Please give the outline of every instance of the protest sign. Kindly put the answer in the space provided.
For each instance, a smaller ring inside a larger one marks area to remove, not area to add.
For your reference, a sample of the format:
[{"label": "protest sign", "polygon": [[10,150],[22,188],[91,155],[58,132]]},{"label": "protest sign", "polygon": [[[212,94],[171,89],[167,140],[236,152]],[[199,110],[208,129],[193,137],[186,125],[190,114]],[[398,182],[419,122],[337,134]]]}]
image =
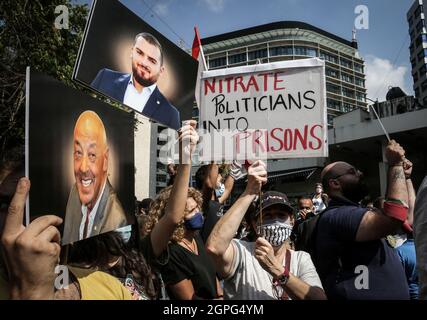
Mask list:
[{"label": "protest sign", "polygon": [[191,119],[194,100],[194,90],[196,82],[197,62],[186,52],[165,37],[117,0],[94,0],[92,6],[79,52],[73,72],[73,79],[97,92],[125,105],[153,120],[176,130],[181,126],[181,121]]},{"label": "protest sign", "polygon": [[202,146],[200,161],[230,161],[236,159],[241,160],[257,158],[277,159],[311,157],[328,157],[326,97],[324,66],[324,61],[314,58],[215,70],[203,72],[200,90],[201,101],[200,116],[200,123],[202,130]]},{"label": "protest sign", "polygon": [[27,224],[39,215],[54,214],[63,218],[64,223],[60,226],[62,244],[73,242],[119,228],[133,223],[134,209],[134,152],[133,113],[118,109],[75,89],[66,86],[54,79],[44,75],[27,71],[26,114],[26,174],[31,180],[31,190],[27,207]]}]

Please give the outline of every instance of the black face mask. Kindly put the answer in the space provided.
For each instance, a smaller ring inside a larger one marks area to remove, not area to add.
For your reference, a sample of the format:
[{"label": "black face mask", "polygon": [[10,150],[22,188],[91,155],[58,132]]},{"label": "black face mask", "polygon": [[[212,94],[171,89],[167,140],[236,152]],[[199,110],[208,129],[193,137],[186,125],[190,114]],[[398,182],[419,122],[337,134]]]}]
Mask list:
[{"label": "black face mask", "polygon": [[357,184],[351,184],[343,185],[342,188],[342,192],[343,196],[353,202],[358,203],[365,197],[369,194],[369,190],[363,178],[361,178],[358,182]]}]

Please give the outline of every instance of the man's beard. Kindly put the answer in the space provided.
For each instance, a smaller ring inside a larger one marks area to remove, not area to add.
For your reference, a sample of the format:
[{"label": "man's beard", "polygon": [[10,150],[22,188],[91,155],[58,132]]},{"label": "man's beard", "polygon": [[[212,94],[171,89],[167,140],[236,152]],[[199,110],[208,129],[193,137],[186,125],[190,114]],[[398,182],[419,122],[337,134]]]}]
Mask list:
[{"label": "man's beard", "polygon": [[157,79],[156,80],[153,76],[149,79],[145,79],[139,75],[137,68],[138,67],[133,66],[132,69],[134,80],[142,86],[144,87],[148,87],[156,83]]},{"label": "man's beard", "polygon": [[342,188],[342,192],[343,196],[353,202],[358,203],[366,196],[370,193],[366,184],[363,180],[358,180],[360,181],[356,184],[350,185],[343,185]]}]

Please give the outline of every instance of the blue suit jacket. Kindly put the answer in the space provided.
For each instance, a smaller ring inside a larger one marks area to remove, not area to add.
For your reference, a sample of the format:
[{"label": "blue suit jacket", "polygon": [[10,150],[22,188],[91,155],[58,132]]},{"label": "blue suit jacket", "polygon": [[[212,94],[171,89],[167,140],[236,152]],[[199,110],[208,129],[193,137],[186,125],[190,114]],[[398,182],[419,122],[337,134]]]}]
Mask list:
[{"label": "blue suit jacket", "polygon": [[[178,110],[171,104],[168,101],[156,87],[147,102],[142,112],[142,114],[173,129],[178,130],[180,127],[180,115]],[[92,81],[91,86],[102,93],[111,97],[121,102],[123,102],[125,94],[131,75],[126,73],[117,72],[109,69],[104,68],[98,72],[96,78]]]}]

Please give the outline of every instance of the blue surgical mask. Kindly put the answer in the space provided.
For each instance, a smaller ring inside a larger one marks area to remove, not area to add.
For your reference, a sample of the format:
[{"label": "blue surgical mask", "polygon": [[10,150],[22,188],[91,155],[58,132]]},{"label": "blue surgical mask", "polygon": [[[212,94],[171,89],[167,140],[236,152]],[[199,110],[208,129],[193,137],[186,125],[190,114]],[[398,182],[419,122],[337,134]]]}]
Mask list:
[{"label": "blue surgical mask", "polygon": [[203,227],[204,221],[203,213],[199,212],[197,213],[189,219],[184,221],[185,228],[189,230],[199,230]]}]

